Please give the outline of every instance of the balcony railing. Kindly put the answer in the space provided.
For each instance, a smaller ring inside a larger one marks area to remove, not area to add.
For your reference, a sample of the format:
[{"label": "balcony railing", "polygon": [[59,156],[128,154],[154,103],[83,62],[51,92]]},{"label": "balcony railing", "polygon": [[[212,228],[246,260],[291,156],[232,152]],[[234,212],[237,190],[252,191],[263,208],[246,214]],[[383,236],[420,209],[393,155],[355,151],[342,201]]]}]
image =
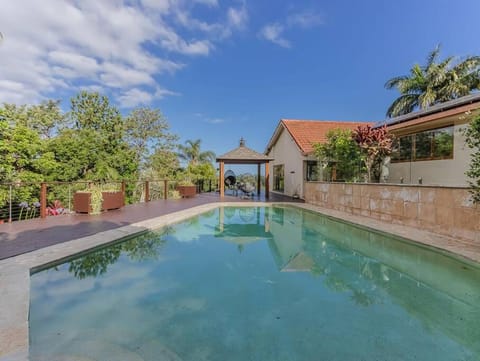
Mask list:
[{"label": "balcony railing", "polygon": [[[164,199],[179,198],[176,189],[177,181],[166,179],[157,180],[152,179],[141,181],[118,181],[102,182],[88,181],[66,182],[26,182],[0,183],[0,223],[20,221],[35,218],[45,218],[50,215],[68,214],[73,212],[73,199],[75,192],[89,189],[94,186],[106,191],[119,191],[123,193],[124,204],[140,203]],[[217,187],[217,180],[198,180],[196,184],[198,193],[215,191]]]}]

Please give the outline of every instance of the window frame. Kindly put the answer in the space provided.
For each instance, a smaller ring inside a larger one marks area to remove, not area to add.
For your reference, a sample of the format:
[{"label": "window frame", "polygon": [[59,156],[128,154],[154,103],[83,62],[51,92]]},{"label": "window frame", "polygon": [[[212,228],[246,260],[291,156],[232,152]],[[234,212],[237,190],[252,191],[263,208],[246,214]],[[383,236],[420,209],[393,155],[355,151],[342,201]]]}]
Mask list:
[{"label": "window frame", "polygon": [[[275,191],[283,193],[285,192],[285,168],[284,164],[278,164],[273,166],[273,191]],[[279,177],[280,172],[277,172],[277,169],[281,169],[281,176]],[[280,187],[281,184],[283,184],[283,188]]]},{"label": "window frame", "polygon": [[[454,124],[448,125],[416,132],[410,133],[397,137],[396,142],[400,142],[400,139],[410,137],[411,148],[410,151],[410,159],[395,159],[392,155],[391,163],[419,162],[425,161],[442,160],[449,160],[454,159],[454,149],[455,139],[454,128]],[[451,154],[447,156],[434,156],[435,150],[435,134],[439,131],[449,129],[451,128],[452,142]],[[429,133],[433,135],[430,138],[430,156],[419,158],[417,158],[417,149],[416,145],[417,141],[417,135],[424,133]],[[400,154],[401,149],[399,147],[398,154]]]}]

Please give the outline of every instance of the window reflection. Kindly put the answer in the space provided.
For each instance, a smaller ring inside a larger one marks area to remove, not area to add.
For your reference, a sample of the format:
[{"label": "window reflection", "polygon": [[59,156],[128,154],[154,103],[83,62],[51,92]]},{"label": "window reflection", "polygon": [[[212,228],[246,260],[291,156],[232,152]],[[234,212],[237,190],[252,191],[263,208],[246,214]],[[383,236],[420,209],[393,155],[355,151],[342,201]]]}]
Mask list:
[{"label": "window reflection", "polygon": [[425,160],[448,159],[453,158],[453,149],[454,143],[453,126],[449,126],[447,127],[425,131],[400,137],[396,140],[392,155],[392,161],[418,161]]}]

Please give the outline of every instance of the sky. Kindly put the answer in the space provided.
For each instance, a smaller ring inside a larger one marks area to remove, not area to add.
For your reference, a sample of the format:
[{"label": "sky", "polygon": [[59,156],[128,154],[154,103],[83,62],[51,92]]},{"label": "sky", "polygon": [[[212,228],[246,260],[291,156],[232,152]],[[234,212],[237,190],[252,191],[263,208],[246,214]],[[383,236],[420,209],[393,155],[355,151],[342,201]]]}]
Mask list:
[{"label": "sky", "polygon": [[220,155],[236,147],[240,138],[245,137],[246,145],[262,153],[281,118],[330,120],[379,121],[384,119],[386,110],[399,93],[384,88],[385,81],[395,76],[406,74],[414,63],[424,63],[426,56],[439,43],[442,47],[441,57],[479,55],[478,20],[480,0],[404,0],[400,1],[368,0],[305,1],[297,0],[75,0],[0,0],[0,102],[23,104],[37,103],[46,99],[61,99],[63,109],[68,110],[70,97],[83,89],[105,93],[124,115],[137,106],[148,106],[160,109],[169,122],[172,132],[180,136],[180,141],[202,138],[202,148]]}]

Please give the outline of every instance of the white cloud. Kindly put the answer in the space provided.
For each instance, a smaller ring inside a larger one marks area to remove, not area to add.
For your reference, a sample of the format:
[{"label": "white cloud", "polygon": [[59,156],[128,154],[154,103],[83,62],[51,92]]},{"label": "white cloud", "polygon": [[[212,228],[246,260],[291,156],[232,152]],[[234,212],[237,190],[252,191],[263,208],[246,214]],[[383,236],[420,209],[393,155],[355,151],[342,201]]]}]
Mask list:
[{"label": "white cloud", "polygon": [[217,22],[208,22],[192,15],[192,2],[184,0],[84,0],[80,1],[60,0],[19,0],[2,2],[0,14],[0,23],[3,39],[0,43],[0,102],[30,103],[35,102],[63,91],[74,91],[78,89],[101,89],[130,104],[149,101],[177,93],[164,90],[158,82],[162,74],[173,74],[185,67],[186,57],[208,56],[225,38],[242,29],[248,17],[245,4],[238,8],[221,9],[217,0],[194,0],[195,5],[204,7],[209,19],[217,18]]},{"label": "white cloud", "polygon": [[203,120],[207,123],[212,124],[220,124],[225,122],[225,119],[219,118],[213,118],[211,119],[207,119]]},{"label": "white cloud", "polygon": [[269,24],[263,27],[260,31],[259,35],[263,38],[285,48],[290,48],[291,46],[290,42],[282,36],[284,29],[283,25],[276,23],[272,23],[274,24]]},{"label": "white cloud", "polygon": [[144,90],[137,88],[133,88],[124,92],[116,98],[121,108],[131,108],[140,105],[146,105],[150,103],[155,99],[159,100],[167,96],[171,96],[180,95],[177,93],[166,89],[158,88],[153,92]]},{"label": "white cloud", "polygon": [[228,16],[228,25],[232,28],[242,29],[246,26],[248,19],[248,14],[245,3],[243,3],[241,7],[237,8],[230,7],[227,12]]},{"label": "white cloud", "polygon": [[292,27],[297,25],[303,28],[309,28],[321,25],[323,24],[323,20],[321,16],[317,13],[310,11],[306,11],[300,13],[292,14],[287,17],[287,22],[288,26]]},{"label": "white cloud", "polygon": [[218,5],[218,0],[194,0],[194,2],[199,4],[215,7],[219,6]]},{"label": "white cloud", "polygon": [[285,48],[291,48],[291,42],[285,38],[284,33],[288,30],[294,28],[299,28],[306,29],[315,27],[323,24],[323,19],[318,13],[311,11],[302,12],[290,14],[283,23],[276,22],[265,25],[259,32],[260,37],[273,43]]}]

